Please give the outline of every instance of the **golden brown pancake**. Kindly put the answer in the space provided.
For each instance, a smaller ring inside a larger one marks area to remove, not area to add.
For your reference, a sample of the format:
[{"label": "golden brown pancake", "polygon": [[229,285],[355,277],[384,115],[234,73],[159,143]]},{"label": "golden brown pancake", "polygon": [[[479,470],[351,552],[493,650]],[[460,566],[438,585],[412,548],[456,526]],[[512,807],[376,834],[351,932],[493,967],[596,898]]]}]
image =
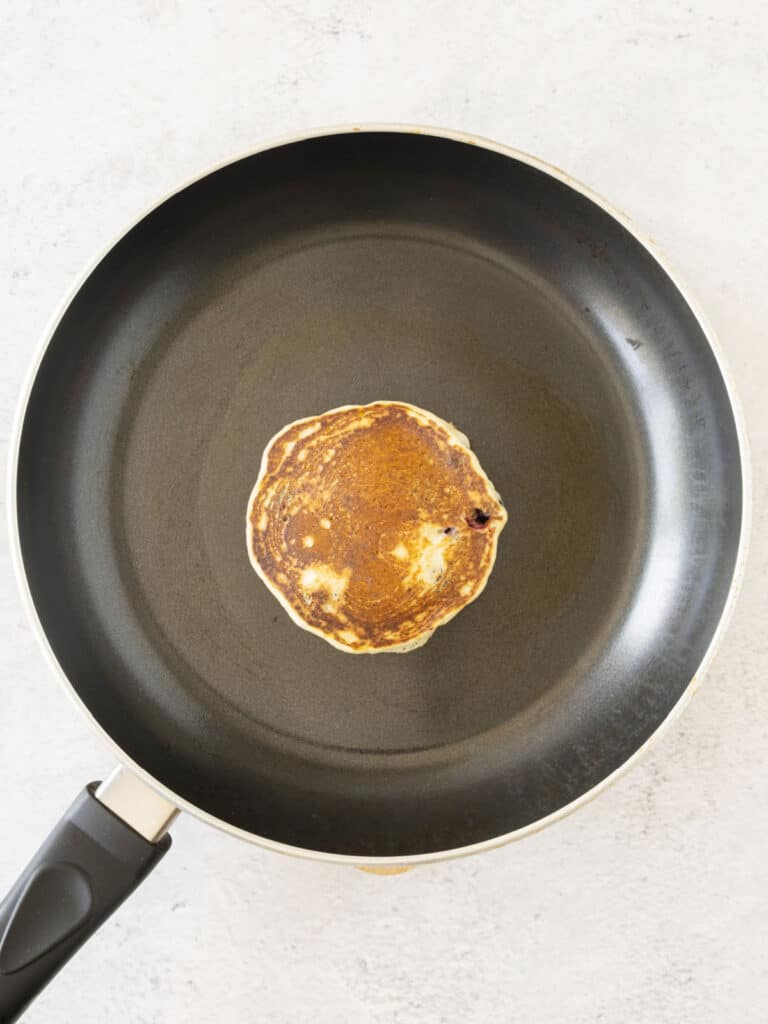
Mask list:
[{"label": "golden brown pancake", "polygon": [[483,471],[466,438],[451,425],[428,412],[404,403],[379,402],[363,406],[347,406],[289,424],[268,443],[248,505],[246,531],[249,555],[254,569],[296,622],[344,651],[359,653],[412,650],[426,642],[437,627],[445,623],[481,593],[493,568],[499,535],[508,519],[499,496]]}]

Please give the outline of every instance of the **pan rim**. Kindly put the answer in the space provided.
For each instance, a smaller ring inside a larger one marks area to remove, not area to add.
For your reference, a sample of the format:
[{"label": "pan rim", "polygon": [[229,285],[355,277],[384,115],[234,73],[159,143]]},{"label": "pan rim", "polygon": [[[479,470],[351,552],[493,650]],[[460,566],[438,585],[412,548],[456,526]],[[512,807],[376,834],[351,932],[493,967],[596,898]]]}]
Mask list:
[{"label": "pan rim", "polygon": [[[746,425],[732,375],[716,333],[691,290],[652,241],[617,207],[557,166],[511,146],[462,131],[415,124],[370,122],[334,125],[285,134],[219,162],[194,175],[145,208],[130,224],[107,244],[93,261],[77,276],[49,320],[27,370],[18,399],[12,426],[6,486],[11,560],[27,618],[44,657],[65,693],[119,761],[163,798],[202,821],[240,839],[278,853],[334,863],[381,867],[435,862],[491,850],[528,836],[562,819],[593,799],[632,768],[682,711],[701,684],[730,621],[743,580],[751,527],[751,467]],[[679,699],[653,733],[616,769],[583,794],[544,817],[521,828],[465,846],[417,854],[375,857],[333,853],[289,845],[243,830],[197,807],[171,790],[129,757],[95,718],[69,680],[52,649],[34,605],[23,562],[18,518],[17,477],[22,431],[29,401],[41,362],[66,311],[90,276],[118,243],[147,216],[189,186],[230,165],[260,153],[294,143],[352,133],[413,134],[475,146],[525,164],[587,198],[623,227],[649,254],[680,293],[700,327],[720,372],[735,422],[742,484],[742,510],[738,546],[730,586],[717,624],[699,666]]]}]

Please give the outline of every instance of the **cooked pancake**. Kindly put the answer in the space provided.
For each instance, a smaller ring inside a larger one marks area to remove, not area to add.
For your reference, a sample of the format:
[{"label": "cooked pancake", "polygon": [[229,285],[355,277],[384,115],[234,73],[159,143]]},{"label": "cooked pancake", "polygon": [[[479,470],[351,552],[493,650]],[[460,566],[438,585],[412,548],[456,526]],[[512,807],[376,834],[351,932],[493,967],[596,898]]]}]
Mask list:
[{"label": "cooked pancake", "polygon": [[255,570],[297,624],[352,654],[414,650],[483,591],[495,561],[498,538],[508,518],[500,499],[462,433],[431,413],[400,402],[379,402],[363,406],[347,406],[289,424],[268,443],[248,505],[246,531],[249,556]]}]

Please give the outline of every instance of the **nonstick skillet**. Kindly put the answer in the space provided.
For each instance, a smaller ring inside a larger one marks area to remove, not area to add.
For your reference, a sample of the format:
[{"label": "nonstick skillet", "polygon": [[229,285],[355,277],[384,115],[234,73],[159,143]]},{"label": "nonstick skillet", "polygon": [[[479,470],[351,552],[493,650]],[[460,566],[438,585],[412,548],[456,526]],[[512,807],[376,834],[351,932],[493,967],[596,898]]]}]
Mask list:
[{"label": "nonstick skillet", "polygon": [[[163,201],[116,243],[81,284],[48,336],[21,411],[13,468],[12,530],[24,592],[56,672],[124,765],[107,783],[85,789],[0,907],[0,1019],[10,1021],[167,850],[166,828],[178,808],[274,849],[360,863],[412,863],[475,850],[524,835],[586,800],[632,760],[691,691],[730,604],[744,548],[745,456],[733,401],[709,332],[674,278],[623,218],[564,174],[520,153],[447,132],[377,126],[294,138],[217,169]],[[466,432],[510,512],[494,571],[484,595],[421,649],[408,655],[350,656],[296,627],[252,571],[244,544],[245,507],[265,443],[287,422],[335,407],[383,399],[424,406]]]}]

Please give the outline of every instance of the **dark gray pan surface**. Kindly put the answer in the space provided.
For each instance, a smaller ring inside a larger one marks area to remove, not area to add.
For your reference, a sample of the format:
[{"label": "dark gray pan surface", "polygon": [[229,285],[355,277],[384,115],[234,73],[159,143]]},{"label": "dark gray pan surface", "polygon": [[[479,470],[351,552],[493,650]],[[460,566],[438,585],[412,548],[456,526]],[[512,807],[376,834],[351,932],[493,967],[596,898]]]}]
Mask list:
[{"label": "dark gray pan surface", "polygon": [[[106,257],[81,289],[57,328],[34,385],[23,428],[18,477],[18,515],[24,562],[39,618],[74,689],[123,750],[181,797],[234,826],[295,846],[358,855],[404,855],[459,847],[518,829],[566,805],[615,770],[652,734],[690,683],[720,618],[734,569],[741,521],[742,479],[734,418],[716,360],[685,299],[644,248],[601,208],[540,170],[481,148],[419,134],[349,133],[287,145],[238,162],[187,188],[145,218]],[[289,421],[340,405],[378,399],[410,401],[456,423],[468,436],[510,511],[495,570],[485,593],[420,650],[407,655],[351,656],[293,625],[249,566],[244,537],[245,507],[266,441]]]}]

